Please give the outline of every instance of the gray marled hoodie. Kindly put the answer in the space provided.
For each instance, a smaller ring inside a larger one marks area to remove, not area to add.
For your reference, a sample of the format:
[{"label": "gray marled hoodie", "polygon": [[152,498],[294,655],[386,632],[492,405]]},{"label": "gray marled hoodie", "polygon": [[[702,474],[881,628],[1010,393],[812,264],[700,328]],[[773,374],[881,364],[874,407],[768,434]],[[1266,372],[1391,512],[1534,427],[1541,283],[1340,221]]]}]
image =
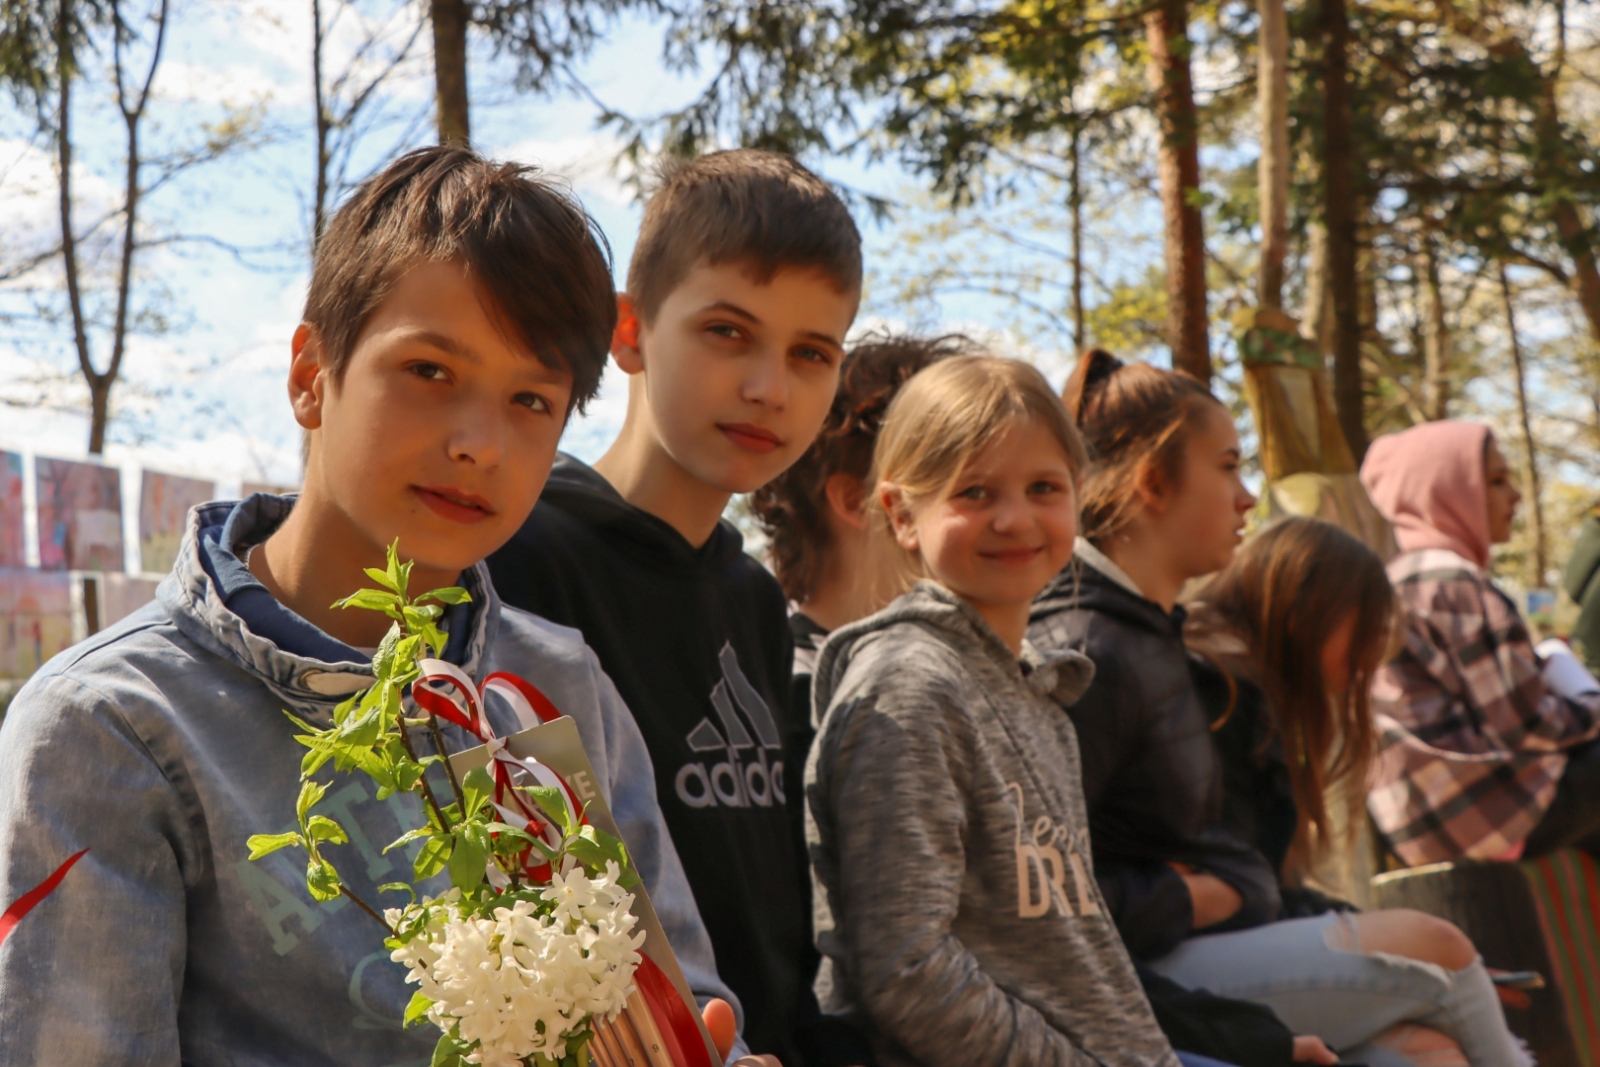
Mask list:
[{"label": "gray marled hoodie", "polygon": [[816,930],[823,961],[816,987],[825,1012],[852,1016],[871,1033],[885,1064],[1152,1067],[1176,1067],[1176,1059],[1152,1015],[1092,874],[1076,740],[1071,722],[1051,697],[1070,703],[1089,685],[1094,667],[1072,651],[1045,659],[1026,644],[1020,662],[972,608],[940,586],[925,581],[878,614],[835,632],[822,651],[813,685],[821,729],[807,769],[808,837],[816,882]]}]

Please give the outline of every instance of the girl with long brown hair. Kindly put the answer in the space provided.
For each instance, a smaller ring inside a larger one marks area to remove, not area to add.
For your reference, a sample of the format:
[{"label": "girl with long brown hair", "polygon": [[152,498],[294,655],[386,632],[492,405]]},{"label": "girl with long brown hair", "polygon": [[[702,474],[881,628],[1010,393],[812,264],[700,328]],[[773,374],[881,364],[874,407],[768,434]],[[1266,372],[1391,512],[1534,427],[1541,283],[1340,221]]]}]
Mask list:
[{"label": "girl with long brown hair", "polygon": [[1365,780],[1376,745],[1369,690],[1389,644],[1395,598],[1380,559],[1361,541],[1331,523],[1297,516],[1275,523],[1243,545],[1229,566],[1207,582],[1198,600],[1190,604],[1184,640],[1200,657],[1194,675],[1221,757],[1224,788],[1222,823],[1264,854],[1279,875],[1285,914],[1310,914],[1327,909],[1326,899],[1304,885],[1305,874],[1331,849],[1349,846],[1338,838],[1327,798],[1334,796],[1359,818]]},{"label": "girl with long brown hair", "polygon": [[1316,1035],[1337,1052],[1374,1065],[1458,1049],[1473,1067],[1512,1067],[1525,1061],[1508,1032],[1491,981],[1470,941],[1449,923],[1415,912],[1327,913],[1304,919],[1286,918],[1276,869],[1256,845],[1230,828],[1223,817],[1224,777],[1181,634],[1186,614],[1177,602],[1186,583],[1229,566],[1242,539],[1245,515],[1255,502],[1240,480],[1240,442],[1228,411],[1191,377],[1145,365],[1125,365],[1099,350],[1083,357],[1068,383],[1064,396],[1093,457],[1082,491],[1082,532],[1072,561],[1036,599],[1028,636],[1040,649],[1084,651],[1096,664],[1096,679],[1067,710],[1078,732],[1097,879],[1134,957],[1182,985],[1266,1004],[1295,1032]]}]

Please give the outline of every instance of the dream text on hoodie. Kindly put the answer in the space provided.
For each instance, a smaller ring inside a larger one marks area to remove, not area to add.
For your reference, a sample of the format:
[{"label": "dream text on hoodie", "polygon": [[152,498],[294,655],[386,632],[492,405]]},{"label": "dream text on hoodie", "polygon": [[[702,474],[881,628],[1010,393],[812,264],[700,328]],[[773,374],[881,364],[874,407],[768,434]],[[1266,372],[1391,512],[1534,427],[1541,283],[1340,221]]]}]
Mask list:
[{"label": "dream text on hoodie", "polygon": [[1094,668],[1072,651],[1045,659],[1025,644],[1020,662],[970,606],[941,587],[925,582],[878,614],[835,632],[823,649],[815,677],[815,706],[826,713],[807,770],[808,836],[817,883],[817,941],[825,960],[816,986],[825,1011],[852,1015],[874,1035],[884,1064],[936,1067],[1176,1067],[1176,1059],[1157,1025],[1094,878],[1074,730],[1057,700],[1069,703],[1087,685]]},{"label": "dream text on hoodie", "polygon": [[[291,653],[255,631],[228,605],[206,566],[265,539],[293,507],[288,499],[256,495],[242,505],[212,504],[196,509],[174,571],[160,586],[157,602],[51,661],[17,696],[0,730],[0,899],[11,902],[44,880],[69,855],[89,849],[56,890],[18,924],[0,949],[0,1064],[61,1067],[275,1065],[426,1065],[437,1034],[400,1028],[410,992],[372,920],[342,898],[318,905],[306,891],[303,865],[288,851],[251,863],[246,838],[292,828],[302,750],[284,710],[325,725],[335,703],[371,682],[369,663]],[[461,576],[475,603],[450,641],[470,677],[506,670],[527,677],[575,720],[598,779],[685,972],[699,997],[730,995],[716,976],[708,940],[657,805],[648,753],[628,711],[578,633],[499,605],[482,564]],[[409,877],[410,854],[381,849],[421,819],[404,795],[379,803],[368,779],[327,769],[327,808],[347,829],[352,841],[330,853],[354,893],[382,905],[379,884]],[[498,706],[489,713],[501,735],[515,730],[514,717]],[[478,742],[447,727],[447,745],[462,749]],[[220,546],[201,536],[221,529]]]}]

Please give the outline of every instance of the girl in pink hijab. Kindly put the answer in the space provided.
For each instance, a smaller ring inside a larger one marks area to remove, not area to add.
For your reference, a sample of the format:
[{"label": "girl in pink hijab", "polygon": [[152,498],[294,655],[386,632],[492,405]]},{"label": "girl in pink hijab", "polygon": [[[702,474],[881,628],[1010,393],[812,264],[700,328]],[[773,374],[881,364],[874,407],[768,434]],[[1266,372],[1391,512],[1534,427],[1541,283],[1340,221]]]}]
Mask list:
[{"label": "girl in pink hijab", "polygon": [[1491,545],[1509,540],[1520,493],[1488,426],[1439,420],[1375,440],[1360,473],[1375,504],[1393,524],[1401,553],[1387,568],[1407,615],[1403,650],[1375,676],[1372,701],[1382,742],[1369,796],[1369,809],[1391,849],[1408,863],[1532,856],[1573,845],[1600,852],[1600,685],[1559,640],[1535,647],[1515,604],[1492,581],[1488,572]]}]

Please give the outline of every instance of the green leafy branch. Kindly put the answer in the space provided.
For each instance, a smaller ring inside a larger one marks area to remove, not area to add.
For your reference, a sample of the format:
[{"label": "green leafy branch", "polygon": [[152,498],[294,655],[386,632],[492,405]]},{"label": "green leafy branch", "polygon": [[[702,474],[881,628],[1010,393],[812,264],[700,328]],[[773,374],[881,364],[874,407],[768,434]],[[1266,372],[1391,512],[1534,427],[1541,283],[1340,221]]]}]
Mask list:
[{"label": "green leafy branch", "polygon": [[[301,762],[302,787],[296,805],[297,829],[286,833],[253,835],[248,841],[252,861],[293,846],[308,854],[306,885],[312,897],[322,903],[343,895],[383,925],[392,938],[402,936],[375,907],[350,892],[324,847],[349,843],[349,833],[333,818],[313,812],[328,790],[313,778],[331,762],[336,773],[362,772],[375,782],[379,801],[399,792],[419,795],[425,822],[384,847],[384,853],[420,842],[412,866],[413,882],[388,883],[379,891],[406,891],[416,900],[413,885],[447,872],[452,886],[466,897],[491,901],[501,896],[484,883],[491,859],[505,875],[512,894],[522,889],[522,857],[532,848],[556,868],[569,856],[591,870],[603,870],[607,859],[618,863],[630,885],[638,882],[622,842],[574,819],[558,789],[539,786],[518,787],[563,834],[558,848],[537,836],[502,821],[494,804],[494,779],[481,768],[459,777],[444,755],[446,749],[438,718],[422,708],[415,717],[406,714],[406,693],[421,675],[420,660],[441,655],[448,636],[438,625],[447,606],[470,602],[469,593],[460,587],[439,588],[411,597],[408,591],[413,562],[399,560],[398,541],[388,547],[386,568],[365,570],[379,588],[365,588],[335,603],[334,607],[381,611],[394,621],[373,657],[374,684],[336,706],[329,727],[321,729],[286,711],[286,716],[302,731],[295,738],[307,751]],[[442,800],[428,773],[438,767],[451,790]],[[419,754],[417,731],[426,732],[433,751]]]}]

